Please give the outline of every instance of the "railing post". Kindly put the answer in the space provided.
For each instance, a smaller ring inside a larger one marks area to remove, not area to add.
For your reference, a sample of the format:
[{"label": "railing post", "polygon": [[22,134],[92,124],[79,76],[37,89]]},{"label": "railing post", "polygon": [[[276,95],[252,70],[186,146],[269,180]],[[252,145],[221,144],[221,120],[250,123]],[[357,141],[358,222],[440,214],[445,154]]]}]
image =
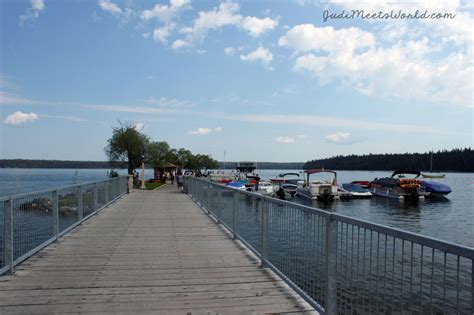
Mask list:
[{"label": "railing post", "polygon": [[222,198],[222,192],[220,188],[218,188],[217,195],[218,193],[217,209],[216,213],[217,219],[217,224],[220,224],[221,211],[222,205],[221,206]]},{"label": "railing post", "polygon": [[14,225],[13,208],[13,200],[14,199],[10,198],[4,202],[4,250],[5,266],[9,265],[9,271],[12,275],[14,272],[14,250],[13,229]]},{"label": "railing post", "polygon": [[337,221],[334,220],[330,214],[326,219],[326,239],[325,258],[326,256],[325,267],[326,275],[325,314],[336,314],[337,308],[337,283],[336,279],[337,275],[337,232]]},{"label": "railing post", "polygon": [[105,205],[107,205],[109,201],[109,190],[108,188],[109,184],[109,180],[105,180],[107,181],[104,181],[104,193],[105,197],[104,200]]},{"label": "railing post", "polygon": [[98,209],[98,187],[97,183],[98,182],[94,183],[93,194],[93,203],[94,211],[95,213]]},{"label": "railing post", "polygon": [[233,237],[231,237],[235,240],[237,236],[238,223],[238,219],[239,197],[239,193],[238,191],[234,191],[233,196],[233,209],[232,228],[232,233]]},{"label": "railing post", "polygon": [[83,196],[83,187],[81,184],[78,188],[78,218],[81,223],[82,223],[84,216]]},{"label": "railing post", "polygon": [[211,213],[210,212],[210,202],[211,188],[210,184],[207,184],[206,182],[207,191],[206,189],[207,193],[207,202],[206,206],[207,214]]},{"label": "railing post", "polygon": [[54,190],[52,193],[52,204],[53,208],[52,212],[53,220],[53,234],[57,242],[59,239],[59,215],[58,194],[58,190]]},{"label": "railing post", "polygon": [[261,255],[260,259],[261,259],[260,267],[262,268],[266,267],[266,262],[268,258],[268,220],[269,202],[264,199],[260,199],[261,219]]}]

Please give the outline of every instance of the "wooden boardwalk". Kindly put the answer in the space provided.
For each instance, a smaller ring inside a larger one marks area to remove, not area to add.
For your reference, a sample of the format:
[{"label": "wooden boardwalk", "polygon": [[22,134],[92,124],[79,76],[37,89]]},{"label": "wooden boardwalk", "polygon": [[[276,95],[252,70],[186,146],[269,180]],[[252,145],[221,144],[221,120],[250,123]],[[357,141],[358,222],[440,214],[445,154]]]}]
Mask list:
[{"label": "wooden boardwalk", "polygon": [[133,313],[194,314],[261,313],[313,313],[312,308],[268,270],[260,268],[257,261],[243,248],[236,243],[199,208],[187,195],[177,192],[174,186],[166,186],[157,191],[134,191],[89,220],[56,243],[48,247],[19,266],[14,276],[0,276],[0,314],[21,314],[104,313],[129,314]]}]

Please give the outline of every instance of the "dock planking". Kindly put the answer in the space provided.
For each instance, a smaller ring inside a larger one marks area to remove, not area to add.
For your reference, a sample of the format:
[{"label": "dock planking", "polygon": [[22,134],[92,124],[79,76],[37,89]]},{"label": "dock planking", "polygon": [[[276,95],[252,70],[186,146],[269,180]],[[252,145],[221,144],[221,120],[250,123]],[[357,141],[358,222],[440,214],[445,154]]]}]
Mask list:
[{"label": "dock planking", "polygon": [[259,267],[259,262],[244,248],[233,240],[186,195],[178,192],[173,186],[167,186],[157,191],[135,191],[99,213],[56,243],[46,248],[17,267],[14,275],[0,277],[0,314],[103,313],[223,314],[230,313],[316,313],[312,308],[271,271]]}]

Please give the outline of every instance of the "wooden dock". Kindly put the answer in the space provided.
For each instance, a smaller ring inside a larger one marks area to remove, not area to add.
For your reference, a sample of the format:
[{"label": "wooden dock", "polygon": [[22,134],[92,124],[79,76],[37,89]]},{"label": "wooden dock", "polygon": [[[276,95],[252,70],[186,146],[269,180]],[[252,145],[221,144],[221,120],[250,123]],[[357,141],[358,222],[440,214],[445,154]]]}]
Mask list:
[{"label": "wooden dock", "polygon": [[156,191],[135,191],[102,211],[56,243],[46,248],[16,268],[15,275],[0,277],[0,314],[24,314],[103,313],[128,314],[134,313],[193,314],[264,313],[316,313],[313,309],[271,272],[262,268],[247,250],[234,241],[185,194],[176,192],[176,186],[166,186]]}]

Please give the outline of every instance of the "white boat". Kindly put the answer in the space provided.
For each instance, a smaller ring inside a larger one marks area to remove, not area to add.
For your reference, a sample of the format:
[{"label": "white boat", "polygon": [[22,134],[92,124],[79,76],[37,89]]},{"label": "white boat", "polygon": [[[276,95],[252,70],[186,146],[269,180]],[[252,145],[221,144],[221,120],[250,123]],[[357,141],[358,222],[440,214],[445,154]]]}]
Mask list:
[{"label": "white boat", "polygon": [[267,195],[272,196],[275,192],[275,188],[273,184],[267,181],[259,181],[258,186],[258,188],[256,192],[263,195]]},{"label": "white boat", "polygon": [[[314,200],[327,201],[331,201],[339,198],[338,188],[337,183],[337,174],[334,170],[316,169],[311,169],[303,171],[307,174],[307,179],[302,183],[298,181],[297,195]],[[325,180],[310,180],[310,175],[315,174],[319,174],[324,173],[332,174],[329,179]]]}]

